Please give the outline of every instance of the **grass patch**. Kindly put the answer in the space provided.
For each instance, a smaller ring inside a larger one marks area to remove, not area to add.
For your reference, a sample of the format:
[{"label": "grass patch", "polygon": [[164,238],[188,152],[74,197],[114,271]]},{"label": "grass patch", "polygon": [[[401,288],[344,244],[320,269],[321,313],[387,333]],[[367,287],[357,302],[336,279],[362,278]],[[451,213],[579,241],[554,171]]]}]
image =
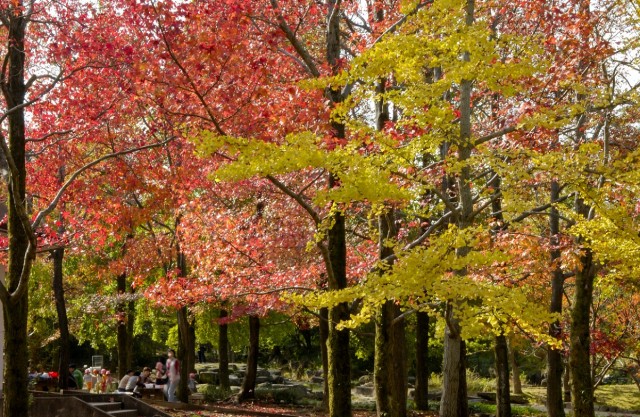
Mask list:
[{"label": "grass patch", "polygon": [[[601,385],[596,389],[595,394],[596,404],[612,407],[616,407],[621,410],[630,411],[640,411],[640,392],[634,384],[626,385]],[[523,390],[527,396],[531,398],[530,401],[543,404],[546,397],[546,387],[523,387]]]},{"label": "grass patch", "polygon": [[[546,413],[527,406],[522,406],[512,405],[511,408],[513,416],[520,416],[524,417],[533,416],[545,416]],[[475,413],[485,413],[493,415],[497,414],[496,413],[496,405],[492,404],[479,403],[475,403],[469,405],[470,412]]]},{"label": "grass patch", "polygon": [[[467,370],[467,390],[469,393],[486,392],[495,392],[496,388],[496,380],[491,378],[485,378],[480,376],[472,371]],[[430,392],[441,391],[443,384],[442,375],[433,373],[430,377],[428,384]]]},{"label": "grass patch", "polygon": [[615,406],[622,410],[636,411],[640,411],[640,392],[635,384],[630,384],[628,385],[602,385],[597,388],[595,392],[596,403],[611,406]]}]

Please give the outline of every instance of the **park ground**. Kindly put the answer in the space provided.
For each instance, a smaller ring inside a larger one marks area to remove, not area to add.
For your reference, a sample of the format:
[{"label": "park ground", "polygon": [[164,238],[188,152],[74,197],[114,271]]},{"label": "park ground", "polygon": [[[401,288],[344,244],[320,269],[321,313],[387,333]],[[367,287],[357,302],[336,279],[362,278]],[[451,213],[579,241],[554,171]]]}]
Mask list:
[{"label": "park ground", "polygon": [[[175,417],[220,417],[269,416],[322,417],[327,415],[316,406],[307,406],[303,407],[263,403],[234,404],[230,403],[211,403],[202,407],[176,408],[172,406],[161,406],[162,409]],[[606,417],[640,416],[640,392],[635,385],[607,385],[601,386],[596,390],[597,416]],[[529,416],[542,417],[546,415],[543,405],[545,394],[545,387],[524,387],[525,394],[529,399],[531,405],[523,406],[513,406],[514,416]],[[495,406],[488,404],[470,403],[471,416],[495,416]],[[354,409],[354,417],[374,417],[376,414],[372,403],[365,409]],[[427,417],[437,416],[435,409],[437,405],[434,401],[434,411],[425,412],[409,411],[409,417]],[[571,411],[567,409],[567,416],[572,416]],[[438,387],[429,387],[433,390]]]}]

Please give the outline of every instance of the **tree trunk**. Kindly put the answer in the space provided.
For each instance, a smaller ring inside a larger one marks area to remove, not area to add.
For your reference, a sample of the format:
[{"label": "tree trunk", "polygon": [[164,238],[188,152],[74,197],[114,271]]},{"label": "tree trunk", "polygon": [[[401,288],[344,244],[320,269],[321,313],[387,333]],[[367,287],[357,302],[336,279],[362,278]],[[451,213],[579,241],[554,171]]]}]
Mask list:
[{"label": "tree trunk", "polygon": [[593,263],[593,256],[590,249],[583,249],[585,253],[581,258],[582,268],[576,271],[575,282],[575,297],[571,313],[571,324],[569,365],[571,373],[572,387],[571,392],[574,415],[584,417],[594,417],[594,399],[590,368],[590,312],[593,295],[593,287],[595,276],[595,267]]},{"label": "tree trunk", "polygon": [[120,379],[125,375],[127,370],[131,369],[132,359],[129,354],[132,343],[132,335],[129,331],[128,321],[132,318],[128,317],[126,303],[123,298],[126,294],[127,290],[126,279],[126,273],[122,273],[117,276],[117,291],[119,299],[117,306],[117,315],[118,319],[117,326],[118,365],[118,378]]},{"label": "tree trunk", "polygon": [[[9,184],[8,203],[8,235],[9,245],[6,281],[10,293],[17,289],[21,278],[28,281],[28,274],[22,278],[23,267],[30,268],[33,259],[27,255],[30,236],[22,225],[16,205],[25,200],[25,182],[26,178],[25,159],[25,131],[24,114],[25,84],[24,77],[26,20],[23,14],[25,7],[22,0],[17,0],[2,13],[9,22],[7,41],[7,55],[4,62],[8,67],[8,77],[3,80],[5,101],[12,110],[8,115],[8,132],[10,153],[16,165],[18,177],[13,177],[9,181],[16,186],[17,196]],[[28,353],[27,333],[28,311],[28,289],[8,302],[3,302],[3,312],[5,336],[4,354],[3,417],[20,417],[28,415]]]},{"label": "tree trunk", "polygon": [[69,388],[68,383],[68,378],[62,377],[67,375],[69,371],[70,351],[68,320],[64,295],[63,278],[63,270],[64,248],[60,248],[51,252],[51,256],[53,263],[53,271],[52,284],[58,320],[58,326],[60,334],[59,343],[59,357],[58,372],[60,376],[58,383],[59,389],[65,389]]},{"label": "tree trunk", "polygon": [[[550,417],[565,417],[563,397],[563,383],[562,379],[563,371],[563,363],[562,352],[556,349],[548,348],[547,357],[547,411]],[[549,221],[550,227],[550,240],[552,248],[551,253],[551,264],[555,265],[551,280],[551,289],[550,312],[555,313],[562,313],[562,301],[564,289],[564,278],[563,273],[558,264],[561,254],[557,247],[559,243],[559,216],[556,206],[551,206]],[[557,339],[562,338],[562,330],[560,322],[557,321],[549,325],[549,335]],[[557,201],[559,197],[559,185],[556,181],[552,181],[550,198],[551,202]]]},{"label": "tree trunk", "polygon": [[[228,351],[229,347],[228,334],[228,325],[226,323],[219,323],[218,353],[219,359],[219,384],[221,391],[226,392],[230,391],[229,370],[229,358]],[[220,309],[219,314],[219,319],[225,319],[228,315],[227,309]]]},{"label": "tree trunk", "polygon": [[259,349],[259,341],[260,319],[256,316],[251,315],[249,318],[249,354],[247,360],[247,370],[238,399],[241,402],[248,399],[255,399],[255,387],[256,383]]},{"label": "tree trunk", "polygon": [[337,306],[329,309],[329,334],[327,346],[328,358],[328,363],[329,413],[330,417],[351,416],[351,399],[350,366],[349,339],[350,335],[347,329],[337,330],[337,324],[349,318],[349,309],[347,303],[342,303]]},{"label": "tree trunk", "polygon": [[319,328],[321,353],[323,372],[323,410],[328,411],[329,388],[328,383],[328,371],[329,367],[328,362],[328,345],[327,345],[329,329],[328,318],[328,308],[321,308],[319,313],[320,317]]},{"label": "tree trunk", "polygon": [[567,403],[571,402],[571,386],[570,382],[571,374],[569,368],[569,364],[567,359],[565,358],[563,362],[564,366],[563,380],[564,396],[564,402]]},{"label": "tree trunk", "polygon": [[417,312],[416,335],[416,372],[415,395],[415,405],[417,410],[428,410],[428,381],[429,377],[428,360],[429,323],[429,318],[428,313],[424,312]]},{"label": "tree trunk", "polygon": [[[406,405],[407,381],[404,326],[404,320],[394,321],[400,315],[400,311],[393,300],[387,300],[380,308],[375,323],[376,327],[374,373],[374,383],[376,394],[376,407],[378,416],[401,417],[406,417]],[[379,258],[381,262],[393,253],[392,248],[387,245],[389,239],[394,239],[397,234],[394,211],[390,209],[389,211],[379,216]],[[379,114],[378,123],[382,123],[388,118]],[[386,113],[379,109],[378,113]],[[380,104],[379,107],[386,108]]]},{"label": "tree trunk", "polygon": [[444,353],[443,370],[443,382],[442,395],[440,405],[440,417],[468,417],[468,405],[466,389],[466,350],[463,342],[460,336],[460,327],[453,316],[453,307],[448,302],[446,314],[448,324],[445,327]]},{"label": "tree trunk", "polygon": [[511,417],[510,393],[509,374],[509,359],[507,341],[505,336],[502,334],[495,338],[495,345],[494,349],[495,357],[495,364],[497,385],[496,398],[496,417]]},{"label": "tree trunk", "polygon": [[180,367],[180,380],[178,386],[177,398],[181,402],[188,403],[190,392],[188,387],[189,373],[195,368],[195,319],[189,317],[189,312],[187,307],[182,307],[178,312],[179,349]]},{"label": "tree trunk", "polygon": [[519,395],[523,395],[522,387],[520,379],[521,372],[519,366],[517,362],[517,351],[513,347],[511,343],[508,347],[509,349],[509,358],[511,366],[512,374],[512,378],[513,393]]},{"label": "tree trunk", "polygon": [[[448,300],[445,314],[447,323],[445,333],[443,373],[443,389],[440,407],[440,417],[468,417],[468,406],[466,376],[466,349],[465,344],[461,337],[461,329],[457,320],[454,316],[454,305]],[[471,189],[472,175],[469,163],[474,145],[472,138],[472,97],[473,80],[462,79],[460,83],[459,117],[459,142],[457,160],[462,166],[456,178],[459,210],[458,214],[457,225],[460,230],[464,230],[473,223],[474,197]],[[466,0],[465,9],[465,26],[469,27],[474,23],[475,4],[474,0]],[[469,254],[470,249],[467,245],[456,249],[456,256],[462,258]],[[469,52],[465,51],[462,55],[462,61],[470,62]],[[467,269],[462,269],[455,272],[459,276],[467,276]]]},{"label": "tree trunk", "polygon": [[[337,326],[340,322],[349,318],[350,314],[348,303],[342,303],[329,309],[329,326],[327,346],[328,368],[328,392],[329,417],[348,417],[352,415],[351,400],[349,338],[351,333],[346,329],[338,330]],[[342,289],[347,287],[346,269],[346,252],[345,219],[342,211],[337,211],[332,218],[332,227],[327,231],[328,266],[331,270],[328,281],[328,286],[330,290]],[[340,0],[327,0],[326,52],[327,61],[331,68],[332,74],[337,74],[340,70],[340,65],[342,50],[340,26],[341,13],[338,12],[341,5]],[[334,119],[330,122],[334,135],[338,140],[346,137],[344,124]],[[334,105],[344,101],[341,92],[328,88],[325,93]],[[339,179],[330,173],[328,185],[330,189],[339,186]]]},{"label": "tree trunk", "polygon": [[393,301],[386,301],[381,307],[376,320],[374,379],[377,415],[381,417],[406,417],[406,394],[407,390],[406,357],[404,350],[404,323],[399,322],[394,325],[394,320],[399,314],[399,309]]}]

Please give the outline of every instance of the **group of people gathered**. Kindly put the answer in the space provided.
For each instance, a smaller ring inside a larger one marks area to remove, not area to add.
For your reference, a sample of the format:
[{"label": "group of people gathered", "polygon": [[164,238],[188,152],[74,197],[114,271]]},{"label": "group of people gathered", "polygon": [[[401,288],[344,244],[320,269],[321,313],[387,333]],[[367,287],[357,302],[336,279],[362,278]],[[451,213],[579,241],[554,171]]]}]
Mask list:
[{"label": "group of people gathered", "polygon": [[[177,402],[176,391],[180,378],[180,361],[176,358],[174,349],[169,349],[167,355],[168,356],[165,365],[158,361],[155,368],[155,376],[150,375],[152,370],[148,367],[144,367],[142,371],[128,370],[119,383],[117,390],[120,392],[130,392],[135,396],[141,396],[140,391],[144,388],[162,387],[167,397],[167,401],[172,402]],[[192,377],[189,382],[195,379]]]},{"label": "group of people gathered", "polygon": [[[169,402],[177,402],[176,390],[180,380],[180,362],[176,357],[174,349],[168,349],[166,363],[157,362],[153,373],[151,368],[145,366],[142,371],[130,369],[120,380],[116,388],[117,392],[130,393],[140,398],[142,388],[162,388]],[[110,370],[86,367],[84,372],[72,363],[69,367],[69,372],[67,376],[67,386],[71,389],[83,389],[93,393],[104,393],[113,392],[115,383]],[[57,373],[53,376],[48,373],[33,372],[29,374],[29,378],[39,380],[58,377]],[[191,391],[195,391],[195,373],[190,374],[188,385]]]}]

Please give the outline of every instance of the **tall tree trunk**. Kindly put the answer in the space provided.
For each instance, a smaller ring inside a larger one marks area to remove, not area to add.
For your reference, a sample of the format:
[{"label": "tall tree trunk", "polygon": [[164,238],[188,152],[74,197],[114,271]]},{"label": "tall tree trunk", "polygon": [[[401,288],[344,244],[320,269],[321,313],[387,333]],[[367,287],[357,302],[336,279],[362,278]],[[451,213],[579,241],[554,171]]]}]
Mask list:
[{"label": "tall tree trunk", "polygon": [[424,312],[417,312],[416,335],[416,372],[415,395],[415,405],[417,410],[428,410],[428,381],[429,377],[428,360],[429,325],[429,318],[428,313]]},{"label": "tall tree trunk", "polygon": [[[563,397],[563,363],[562,352],[556,349],[548,348],[547,357],[547,411],[550,417],[565,417]],[[564,290],[564,275],[558,264],[561,254],[558,248],[560,228],[559,223],[559,215],[556,207],[552,205],[549,216],[551,251],[551,262],[554,267],[551,280],[551,289],[550,312],[555,313],[562,313],[562,302]],[[560,322],[557,321],[550,324],[549,329],[549,335],[554,338],[559,339],[562,337],[562,330]],[[559,199],[559,185],[557,181],[552,181],[550,199],[552,203]]]},{"label": "tall tree trunk", "polygon": [[70,339],[64,293],[63,280],[63,270],[64,248],[60,248],[52,251],[51,256],[53,263],[53,271],[52,284],[58,320],[58,326],[60,334],[59,343],[59,357],[58,372],[60,376],[58,383],[59,388],[64,389],[68,389],[68,378],[64,377],[69,373],[70,352],[69,348],[70,344]]},{"label": "tall tree trunk", "polygon": [[[190,392],[188,387],[189,373],[194,369],[196,361],[195,352],[195,317],[191,317],[188,307],[184,306],[177,311],[179,343],[178,350],[178,355],[180,362],[180,379],[177,390],[177,399],[181,402],[188,403]],[[177,245],[177,259],[176,265],[179,271],[179,276],[184,277],[188,276],[188,268],[186,256]]]},{"label": "tall tree trunk", "polygon": [[[461,337],[461,330],[459,322],[454,316],[455,303],[448,301],[445,315],[446,319],[443,372],[443,389],[440,407],[440,417],[468,417],[468,406],[466,376],[466,349],[465,344]],[[460,230],[464,230],[472,224],[474,204],[471,186],[472,178],[469,163],[474,145],[472,138],[472,105],[471,98],[473,87],[473,80],[462,79],[460,84],[459,115],[459,142],[457,160],[462,166],[456,180],[458,193],[459,207],[457,225]],[[466,0],[465,9],[465,25],[470,26],[474,23],[475,5],[475,0]],[[471,251],[467,245],[456,250],[456,256],[463,258]],[[466,62],[470,61],[470,53],[466,50],[461,58]],[[455,272],[459,276],[465,276],[467,272],[466,268]]]},{"label": "tall tree trunk", "polygon": [[570,351],[569,358],[569,367],[571,372],[572,388],[571,392],[573,409],[576,416],[589,417],[594,417],[594,399],[590,368],[590,312],[593,295],[593,287],[595,276],[595,267],[593,263],[593,256],[590,249],[584,249],[584,254],[581,258],[581,269],[576,271],[575,282],[575,296],[571,314]]},{"label": "tall tree trunk", "polygon": [[374,381],[376,400],[377,415],[381,417],[406,417],[406,394],[407,390],[406,357],[404,350],[405,340],[403,320],[393,323],[399,314],[399,309],[393,301],[386,301],[381,308],[376,319]]},{"label": "tall tree trunk", "polygon": [[519,395],[523,395],[522,387],[520,379],[521,372],[517,360],[517,350],[513,346],[511,342],[508,347],[509,349],[509,360],[511,365],[512,375],[512,381],[513,393]]},{"label": "tall tree trunk", "polygon": [[[509,371],[509,357],[507,339],[503,332],[495,338],[494,352],[496,375],[496,395],[497,417],[511,417]],[[501,177],[492,171],[489,184],[493,189],[492,212],[496,225],[492,228],[492,232],[496,234],[505,229],[502,212],[502,200],[500,196],[501,190]]]},{"label": "tall tree trunk", "polygon": [[[2,80],[4,97],[8,108],[13,109],[8,115],[8,130],[10,154],[14,161],[17,171],[17,176],[10,179],[8,198],[8,230],[9,248],[6,280],[9,294],[17,289],[21,279],[28,280],[28,274],[22,278],[23,267],[30,268],[34,258],[28,255],[28,248],[30,237],[21,222],[18,206],[25,200],[26,171],[25,166],[25,126],[23,105],[25,101],[25,42],[26,20],[23,14],[25,7],[22,0],[16,0],[2,12],[9,23],[7,41],[7,53],[5,60],[8,70]],[[20,417],[28,415],[28,354],[27,332],[28,310],[28,289],[2,302],[5,334],[4,357],[5,366],[3,390],[3,417]]]},{"label": "tall tree trunk", "polygon": [[[351,372],[349,346],[350,332],[346,329],[339,330],[337,326],[340,322],[349,318],[350,314],[348,303],[342,303],[329,309],[328,322],[329,326],[327,346],[328,368],[328,404],[330,417],[348,417],[352,416],[350,376]],[[347,287],[346,269],[346,252],[345,219],[344,214],[338,210],[332,217],[332,227],[327,231],[328,266],[331,270],[328,281],[328,286],[330,290],[342,289]],[[333,74],[337,74],[340,70],[340,62],[342,49],[340,27],[340,0],[327,0],[326,57]],[[332,119],[331,124],[334,136],[338,139],[345,139],[345,124]],[[342,92],[327,88],[326,94],[334,105],[343,101]],[[329,173],[329,188],[334,188],[340,185],[337,177]]]},{"label": "tall tree trunk", "polygon": [[[345,329],[340,330],[336,327],[342,321],[348,320],[350,316],[348,303],[342,303],[329,309],[328,320],[328,337],[327,346],[328,368],[328,384],[329,394],[328,401],[330,417],[351,416],[350,356],[349,349],[349,330]],[[333,225],[328,232],[328,247],[331,267],[333,271],[333,279],[329,279],[329,288],[333,290],[346,288],[347,284],[346,277],[346,255],[345,218],[341,212],[334,214]],[[335,177],[330,175],[330,187],[334,187],[337,182]]]},{"label": "tall tree trunk", "polygon": [[323,375],[323,408],[328,412],[329,385],[328,387],[328,371],[329,367],[328,362],[328,345],[327,345],[329,329],[328,318],[328,308],[321,308],[319,313],[320,317],[319,329],[320,337],[320,341]]},{"label": "tall tree trunk", "polygon": [[[443,380],[442,395],[440,405],[440,417],[465,417],[469,414],[463,409],[468,408],[466,396],[466,372],[464,360],[465,352],[464,343],[460,336],[460,327],[453,315],[453,307],[451,303],[447,303],[446,313],[447,323],[445,330],[443,372]],[[465,396],[464,400],[461,398]]]},{"label": "tall tree trunk", "polygon": [[[571,397],[574,415],[582,417],[594,417],[594,405],[593,384],[591,376],[590,353],[590,333],[591,309],[593,297],[593,288],[596,272],[591,248],[581,247],[580,267],[575,271],[575,283],[574,302],[572,306],[570,339],[569,366],[571,377]],[[575,142],[580,144],[585,143],[588,139],[586,134],[588,115],[585,111],[576,116]],[[593,220],[593,209],[587,205],[581,197],[577,197],[574,202],[574,211],[588,220]],[[590,0],[583,0],[578,2],[579,12],[585,16],[590,16]],[[578,71],[581,73],[585,72],[589,65],[585,57],[578,62]],[[588,46],[590,40],[586,32],[581,32],[580,41],[581,46]],[[580,91],[576,91],[576,101],[580,103],[587,99],[586,94]],[[605,139],[609,136],[605,133],[604,163],[608,163],[608,143]],[[600,177],[600,186],[603,185],[604,177]],[[605,132],[608,130],[608,122],[605,126]],[[582,239],[577,237],[578,244]]]},{"label": "tall tree trunk", "polygon": [[[381,306],[375,322],[376,328],[374,366],[374,383],[376,394],[377,416],[402,417],[406,416],[406,405],[407,381],[404,326],[404,319],[396,320],[401,312],[393,300],[388,300]],[[387,244],[388,240],[396,237],[395,216],[392,209],[379,216],[379,259],[383,260],[394,252]]]},{"label": "tall tree trunk", "polygon": [[132,359],[129,354],[132,343],[132,338],[130,333],[128,323],[131,317],[128,317],[128,313],[125,298],[127,292],[126,273],[122,273],[117,276],[117,283],[118,303],[116,308],[118,317],[117,328],[118,364],[118,378],[121,379],[125,374],[127,370],[131,369]]},{"label": "tall tree trunk", "polygon": [[509,373],[509,360],[507,340],[503,333],[495,338],[495,345],[494,349],[495,357],[495,364],[497,385],[496,404],[496,417],[511,417]]},{"label": "tall tree trunk", "polygon": [[251,315],[249,318],[249,352],[247,360],[247,371],[238,397],[238,401],[242,401],[255,398],[255,389],[257,374],[257,370],[259,350],[259,340],[260,320],[258,316]]},{"label": "tall tree trunk", "polygon": [[195,355],[195,318],[191,317],[186,306],[178,310],[179,350],[178,355],[180,359],[180,380],[178,385],[177,396],[178,400],[184,403],[188,403],[190,392],[188,387],[189,373],[194,369],[196,360]]},{"label": "tall tree trunk", "polygon": [[329,405],[329,413],[330,417],[347,416],[351,416],[351,394],[350,371],[349,330],[337,330],[337,324],[349,318],[349,309],[347,303],[343,303],[335,307],[329,309],[329,334],[327,346],[328,348],[329,373],[328,377],[329,397],[328,401]]},{"label": "tall tree trunk", "polygon": [[569,368],[569,363],[567,359],[565,358],[563,362],[564,368],[563,378],[564,400],[565,403],[570,403],[571,401],[571,383],[570,385],[571,374]]},{"label": "tall tree trunk", "polygon": [[[229,347],[228,332],[228,326],[226,322],[224,323],[219,323],[218,351],[219,361],[219,385],[221,390],[225,392],[230,391],[229,370],[229,358],[228,351]],[[228,317],[228,313],[226,309],[221,308],[219,312],[219,318],[223,320]]]}]

